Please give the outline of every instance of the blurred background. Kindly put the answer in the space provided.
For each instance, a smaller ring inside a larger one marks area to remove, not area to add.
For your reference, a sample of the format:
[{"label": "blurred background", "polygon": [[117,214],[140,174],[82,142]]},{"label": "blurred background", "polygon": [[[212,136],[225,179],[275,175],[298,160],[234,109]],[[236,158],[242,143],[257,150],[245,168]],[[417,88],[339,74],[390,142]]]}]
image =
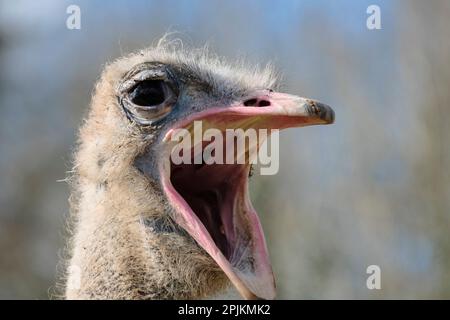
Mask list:
[{"label": "blurred background", "polygon": [[[93,86],[105,63],[126,53],[148,46],[168,31],[181,31],[180,36],[187,45],[201,46],[208,42],[213,50],[231,59],[244,56],[255,62],[272,61],[283,75],[283,90],[319,100],[331,105],[336,112],[336,122],[333,126],[291,129],[281,134],[280,173],[275,176],[254,176],[251,183],[255,207],[261,215],[278,284],[279,298],[402,298],[450,298],[450,1],[348,1],[107,1],[29,1],[0,1],[0,299],[48,299],[55,283],[59,258],[64,245],[65,223],[68,213],[69,187],[61,181],[71,167],[71,157],[77,131],[90,100]],[[368,30],[366,9],[371,3],[381,7],[381,30]],[[381,267],[381,290],[368,290],[366,267],[375,264]],[[81,30],[68,30],[66,9],[72,3],[81,8]]]}]

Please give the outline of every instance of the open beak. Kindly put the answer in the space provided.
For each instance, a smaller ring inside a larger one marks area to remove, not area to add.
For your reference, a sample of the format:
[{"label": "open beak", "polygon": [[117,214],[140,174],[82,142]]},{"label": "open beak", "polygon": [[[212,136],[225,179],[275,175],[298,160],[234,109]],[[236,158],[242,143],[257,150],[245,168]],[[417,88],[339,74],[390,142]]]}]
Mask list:
[{"label": "open beak", "polygon": [[[275,299],[275,283],[262,228],[258,216],[251,203],[248,191],[248,177],[250,166],[248,162],[241,164],[209,164],[201,163],[175,164],[171,159],[175,143],[171,137],[181,128],[186,133],[196,135],[194,121],[202,121],[202,130],[217,129],[224,134],[227,129],[280,129],[322,124],[330,124],[334,122],[334,111],[328,106],[316,101],[278,92],[260,91],[232,105],[214,107],[194,114],[178,122],[167,131],[163,140],[166,146],[163,157],[168,161],[161,161],[160,168],[163,188],[175,211],[174,220],[192,236],[196,241],[214,260],[227,276],[242,296],[247,299]],[[192,158],[195,158],[195,146],[199,144],[202,151],[211,141],[193,138],[191,146]],[[234,141],[225,141],[225,147]],[[261,145],[262,141],[258,141],[257,148]]]}]

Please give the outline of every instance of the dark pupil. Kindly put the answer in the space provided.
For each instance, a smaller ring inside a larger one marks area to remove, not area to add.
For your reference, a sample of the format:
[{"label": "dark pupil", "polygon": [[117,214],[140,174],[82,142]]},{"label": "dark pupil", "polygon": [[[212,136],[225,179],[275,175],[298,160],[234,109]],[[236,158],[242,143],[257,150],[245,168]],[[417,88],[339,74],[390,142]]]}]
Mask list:
[{"label": "dark pupil", "polygon": [[130,98],[133,103],[137,105],[143,106],[147,106],[158,105],[164,102],[165,99],[163,87],[163,81],[159,80],[146,80],[141,82],[134,88],[130,94]]}]

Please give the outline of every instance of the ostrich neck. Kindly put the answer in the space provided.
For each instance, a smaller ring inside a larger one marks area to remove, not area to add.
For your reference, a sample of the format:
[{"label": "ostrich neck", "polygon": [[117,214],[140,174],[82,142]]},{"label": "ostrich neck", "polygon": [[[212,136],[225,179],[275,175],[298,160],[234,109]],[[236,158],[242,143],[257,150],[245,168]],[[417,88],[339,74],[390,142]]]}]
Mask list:
[{"label": "ostrich neck", "polygon": [[125,175],[122,179],[96,180],[79,177],[78,189],[79,199],[74,213],[75,217],[74,234],[72,240],[72,254],[67,271],[66,298],[71,299],[190,299],[210,297],[219,293],[228,286],[228,281],[222,272],[198,246],[195,242],[171,222],[168,216],[163,197],[138,176]]}]

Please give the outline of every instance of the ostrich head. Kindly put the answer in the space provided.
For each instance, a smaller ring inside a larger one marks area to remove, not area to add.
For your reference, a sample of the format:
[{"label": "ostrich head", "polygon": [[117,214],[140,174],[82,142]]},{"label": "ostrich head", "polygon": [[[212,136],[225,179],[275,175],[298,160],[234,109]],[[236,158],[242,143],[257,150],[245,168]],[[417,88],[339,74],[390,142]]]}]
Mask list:
[{"label": "ostrich head", "polygon": [[194,121],[201,121],[207,128],[215,128],[223,132],[227,129],[279,129],[319,124],[328,124],[334,122],[334,113],[328,106],[311,100],[276,92],[276,80],[270,68],[249,68],[239,64],[229,64],[201,50],[187,51],[161,44],[153,48],[122,58],[107,66],[96,88],[90,111],[80,133],[80,141],[75,160],[75,217],[76,221],[71,266],[79,269],[78,287],[67,287],[66,295],[70,298],[205,298],[224,288],[230,281],[244,298],[275,298],[275,285],[262,229],[257,215],[250,202],[248,191],[249,164],[176,164],[170,159],[173,148],[172,136],[177,129],[185,129],[192,132]]}]

